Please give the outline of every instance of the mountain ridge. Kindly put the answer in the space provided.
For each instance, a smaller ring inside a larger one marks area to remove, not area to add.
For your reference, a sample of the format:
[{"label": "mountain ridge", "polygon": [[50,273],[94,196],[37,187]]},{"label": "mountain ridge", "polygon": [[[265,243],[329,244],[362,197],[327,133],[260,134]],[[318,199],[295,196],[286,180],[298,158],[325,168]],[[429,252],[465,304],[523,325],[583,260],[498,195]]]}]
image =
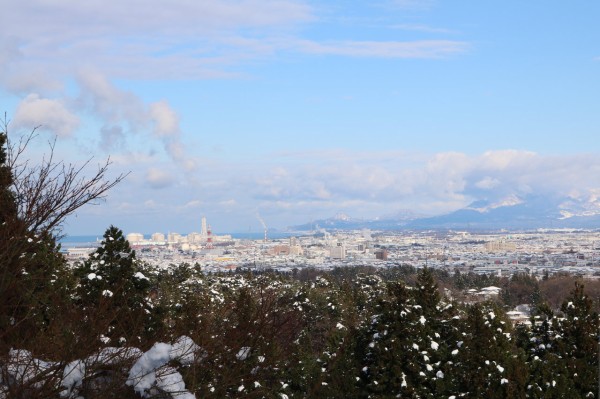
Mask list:
[{"label": "mountain ridge", "polygon": [[367,229],[380,230],[429,229],[465,229],[484,230],[552,228],[600,228],[600,201],[596,196],[582,197],[571,196],[565,197],[554,197],[539,195],[520,196],[512,195],[497,201],[492,201],[484,199],[474,201],[466,207],[441,215],[425,217],[410,211],[402,211],[398,214],[380,218],[368,219],[353,218],[345,214],[339,214],[332,218],[316,220],[310,223],[289,227],[288,230],[299,231],[344,230]]}]

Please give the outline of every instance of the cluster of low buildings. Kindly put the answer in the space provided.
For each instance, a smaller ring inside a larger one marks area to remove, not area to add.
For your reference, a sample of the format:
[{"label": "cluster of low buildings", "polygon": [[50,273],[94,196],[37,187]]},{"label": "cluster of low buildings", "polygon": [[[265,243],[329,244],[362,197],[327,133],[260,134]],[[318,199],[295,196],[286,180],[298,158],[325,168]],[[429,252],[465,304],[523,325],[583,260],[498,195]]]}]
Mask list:
[{"label": "cluster of low buildings", "polygon": [[[331,268],[338,266],[367,265],[386,267],[397,265],[409,265],[419,268],[424,266],[484,274],[507,276],[518,273],[540,276],[558,273],[571,273],[597,279],[600,275],[600,230],[540,230],[521,232],[411,231],[371,231],[367,230],[308,233],[276,239],[259,239],[255,240],[235,238],[230,235],[215,235],[210,232],[210,227],[204,227],[201,232],[184,235],[173,233],[157,233],[147,236],[137,233],[129,233],[126,237],[140,258],[149,263],[163,267],[182,263],[197,264],[209,272],[239,268],[272,268],[284,271],[306,267]],[[68,248],[68,255],[73,260],[85,258],[92,248]]]}]

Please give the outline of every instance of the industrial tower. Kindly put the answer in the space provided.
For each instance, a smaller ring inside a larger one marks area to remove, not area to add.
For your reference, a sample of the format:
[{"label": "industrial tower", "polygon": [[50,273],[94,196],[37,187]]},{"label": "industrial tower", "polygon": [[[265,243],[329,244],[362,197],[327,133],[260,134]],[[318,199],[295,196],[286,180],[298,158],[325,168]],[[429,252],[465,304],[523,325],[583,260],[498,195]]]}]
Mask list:
[{"label": "industrial tower", "polygon": [[213,249],[212,233],[210,225],[208,225],[207,232],[206,244],[205,249]]}]

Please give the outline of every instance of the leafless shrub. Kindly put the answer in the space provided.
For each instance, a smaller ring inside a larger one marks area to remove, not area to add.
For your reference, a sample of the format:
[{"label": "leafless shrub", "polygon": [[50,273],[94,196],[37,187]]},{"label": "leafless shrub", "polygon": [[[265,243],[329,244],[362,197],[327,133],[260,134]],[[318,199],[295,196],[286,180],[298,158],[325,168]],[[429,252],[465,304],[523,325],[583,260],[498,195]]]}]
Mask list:
[{"label": "leafless shrub", "polygon": [[[105,197],[107,191],[122,181],[128,174],[120,174],[112,179],[107,176],[111,162],[109,157],[105,162],[99,164],[94,175],[89,177],[84,175],[93,160],[90,158],[80,166],[54,159],[56,139],[49,142],[49,151],[39,163],[32,163],[26,156],[27,149],[34,139],[38,137],[37,132],[38,128],[34,128],[30,133],[13,142],[8,137],[7,156],[7,166],[11,169],[13,176],[12,190],[14,194],[20,220],[25,224],[25,228],[31,232],[55,232],[59,230],[65,218],[86,204],[96,204]],[[8,122],[5,117],[3,124],[4,133],[8,132]]]}]

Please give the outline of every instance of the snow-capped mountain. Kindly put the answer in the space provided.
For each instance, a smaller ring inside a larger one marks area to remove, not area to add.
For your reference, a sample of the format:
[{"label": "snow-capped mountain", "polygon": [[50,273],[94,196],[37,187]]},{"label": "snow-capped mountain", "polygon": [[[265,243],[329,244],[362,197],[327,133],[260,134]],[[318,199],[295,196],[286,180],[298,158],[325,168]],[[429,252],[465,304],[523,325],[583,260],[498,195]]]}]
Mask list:
[{"label": "snow-capped mountain", "polygon": [[513,196],[497,201],[477,201],[462,209],[447,214],[429,218],[419,219],[409,223],[408,227],[447,228],[500,229],[555,228],[561,227],[580,228],[600,228],[600,202],[582,198],[533,195],[524,197]]},{"label": "snow-capped mountain", "polygon": [[600,195],[578,196],[574,195],[558,197],[538,195],[520,196],[513,195],[497,200],[478,200],[461,209],[442,215],[431,217],[421,217],[407,210],[397,214],[375,219],[356,219],[343,214],[339,214],[332,218],[319,220],[299,226],[289,228],[293,230],[312,231],[321,229],[330,230],[345,230],[366,228],[376,230],[387,230],[447,228],[454,229],[523,229],[546,228],[600,228]]},{"label": "snow-capped mountain", "polygon": [[560,212],[563,220],[575,217],[591,217],[600,215],[600,196],[594,192],[585,196],[579,196],[573,195],[568,197],[561,203],[559,205]]}]

